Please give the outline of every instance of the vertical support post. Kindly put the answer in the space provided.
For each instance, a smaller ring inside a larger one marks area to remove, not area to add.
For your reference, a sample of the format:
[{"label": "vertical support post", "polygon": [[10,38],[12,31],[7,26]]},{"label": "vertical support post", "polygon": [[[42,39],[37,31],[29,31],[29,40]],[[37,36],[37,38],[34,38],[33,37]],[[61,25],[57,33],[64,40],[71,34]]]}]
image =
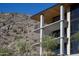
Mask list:
[{"label": "vertical support post", "polygon": [[68,24],[67,31],[67,40],[68,38],[67,45],[67,55],[70,55],[70,32],[71,34],[70,29],[71,31],[70,26],[71,26],[70,23],[70,7],[67,11],[67,19],[68,23],[67,26]]},{"label": "vertical support post", "polygon": [[60,38],[61,36],[60,41],[60,55],[64,55],[64,20],[63,22],[64,18],[64,8],[62,4],[60,7],[60,21],[61,19],[60,26]]},{"label": "vertical support post", "polygon": [[44,20],[44,16],[42,15],[40,15],[40,56],[42,56],[42,44],[43,34],[43,30]]}]

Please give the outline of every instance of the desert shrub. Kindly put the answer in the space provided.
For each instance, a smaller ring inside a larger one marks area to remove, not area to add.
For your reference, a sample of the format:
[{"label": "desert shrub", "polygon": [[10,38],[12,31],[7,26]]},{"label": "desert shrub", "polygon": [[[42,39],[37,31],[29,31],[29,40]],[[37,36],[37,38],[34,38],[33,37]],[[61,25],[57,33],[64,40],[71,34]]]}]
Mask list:
[{"label": "desert shrub", "polygon": [[16,33],[18,31],[16,29],[12,29],[14,30],[12,31]]},{"label": "desert shrub", "polygon": [[58,44],[57,40],[53,39],[55,38],[51,36],[47,36],[43,38],[43,44],[42,42],[43,48],[44,46],[47,50],[51,50],[51,51],[55,49],[56,48]]},{"label": "desert shrub", "polygon": [[5,48],[0,48],[0,56],[9,56],[13,54],[13,51],[9,49]]},{"label": "desert shrub", "polygon": [[24,38],[21,36],[15,36],[15,40],[18,40]]},{"label": "desert shrub", "polygon": [[25,52],[26,52],[26,47],[25,49],[26,43],[24,42],[17,42],[17,48],[19,53],[22,54]]},{"label": "desert shrub", "polygon": [[38,56],[39,54],[39,52],[33,50],[31,53],[32,56]]},{"label": "desert shrub", "polygon": [[20,55],[24,55],[26,53],[27,56],[29,52],[30,54],[31,50],[31,47],[30,43],[24,40],[21,40],[16,43],[16,47],[18,51],[18,52]]},{"label": "desert shrub", "polygon": [[[71,36],[72,41],[73,40],[77,40],[78,42],[79,43],[79,32],[76,33]],[[78,45],[78,54],[79,52],[79,44]]]},{"label": "desert shrub", "polygon": [[[45,50],[47,50],[44,52],[47,52],[47,55],[53,54],[52,53],[56,48],[58,45],[58,44],[57,40],[53,39],[55,38],[51,36],[46,36],[43,38],[42,45],[44,49]],[[52,51],[51,52],[51,53],[48,52]]]},{"label": "desert shrub", "polygon": [[79,41],[79,32],[76,33],[71,36],[71,39],[75,39]]}]

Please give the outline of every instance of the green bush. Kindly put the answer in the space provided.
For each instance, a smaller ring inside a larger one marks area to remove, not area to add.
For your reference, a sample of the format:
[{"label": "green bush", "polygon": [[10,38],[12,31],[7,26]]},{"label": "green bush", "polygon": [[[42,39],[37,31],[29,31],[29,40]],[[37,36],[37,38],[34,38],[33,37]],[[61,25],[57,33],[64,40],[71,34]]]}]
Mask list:
[{"label": "green bush", "polygon": [[71,39],[77,39],[79,42],[79,32],[76,33],[71,36]]},{"label": "green bush", "polygon": [[42,46],[48,50],[52,50],[51,51],[55,49],[56,48],[58,44],[57,40],[54,39],[54,37],[49,36],[45,36],[47,37],[44,37],[42,45],[44,45]]},{"label": "green bush", "polygon": [[55,38],[51,36],[46,36],[43,38],[42,45],[45,51],[46,49],[47,52],[51,51],[51,55],[52,53],[56,48],[58,45],[58,44],[57,40],[53,39]]},{"label": "green bush", "polygon": [[[76,33],[71,36],[71,39],[75,40],[75,38],[78,42],[79,40],[79,32]],[[78,54],[79,52],[79,47],[78,49]]]},{"label": "green bush", "polygon": [[4,48],[0,48],[0,56],[9,56],[13,54],[13,53],[10,49]]},{"label": "green bush", "polygon": [[24,40],[20,40],[16,43],[16,47],[18,51],[18,52],[20,55],[24,55],[26,52],[26,56],[30,51],[31,53],[31,47],[30,43]]},{"label": "green bush", "polygon": [[15,40],[19,40],[23,38],[22,36],[15,36]]},{"label": "green bush", "polygon": [[19,53],[22,54],[25,52],[26,52],[25,45],[26,47],[26,43],[20,42],[17,43],[17,48]]}]

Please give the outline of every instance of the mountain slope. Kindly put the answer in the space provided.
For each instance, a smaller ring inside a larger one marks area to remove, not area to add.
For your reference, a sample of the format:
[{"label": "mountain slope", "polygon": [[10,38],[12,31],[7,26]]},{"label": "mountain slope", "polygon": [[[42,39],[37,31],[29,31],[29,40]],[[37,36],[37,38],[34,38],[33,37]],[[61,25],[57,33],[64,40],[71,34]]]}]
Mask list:
[{"label": "mountain slope", "polygon": [[39,23],[34,20],[31,19],[29,15],[20,14],[14,13],[4,13],[0,14],[0,48],[1,52],[0,50],[0,55],[39,55],[38,51],[39,53],[39,45],[35,46],[31,46],[34,45],[35,43],[39,43],[39,34],[34,32],[32,32],[36,27],[34,26],[38,26]]}]

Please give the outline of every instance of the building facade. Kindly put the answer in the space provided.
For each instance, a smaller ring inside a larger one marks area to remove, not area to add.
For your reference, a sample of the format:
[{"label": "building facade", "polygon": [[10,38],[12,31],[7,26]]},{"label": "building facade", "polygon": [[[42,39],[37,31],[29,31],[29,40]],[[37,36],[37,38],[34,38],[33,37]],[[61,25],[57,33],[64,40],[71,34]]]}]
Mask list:
[{"label": "building facade", "polygon": [[[59,50],[57,51],[61,51],[57,53],[63,54],[67,54],[67,55],[79,53],[79,43],[76,39],[72,38],[71,38],[75,33],[79,32],[79,4],[56,4],[56,5],[49,8],[36,14],[32,16],[32,18],[38,21],[40,20],[40,15],[43,15],[44,19],[44,24],[49,25],[51,25],[43,28],[45,28],[44,31],[44,35],[51,35],[55,34],[55,37],[60,37],[60,41],[59,48],[58,47],[56,51]],[[66,38],[61,38],[61,37],[65,37]],[[66,40],[64,39],[67,38]]]}]

